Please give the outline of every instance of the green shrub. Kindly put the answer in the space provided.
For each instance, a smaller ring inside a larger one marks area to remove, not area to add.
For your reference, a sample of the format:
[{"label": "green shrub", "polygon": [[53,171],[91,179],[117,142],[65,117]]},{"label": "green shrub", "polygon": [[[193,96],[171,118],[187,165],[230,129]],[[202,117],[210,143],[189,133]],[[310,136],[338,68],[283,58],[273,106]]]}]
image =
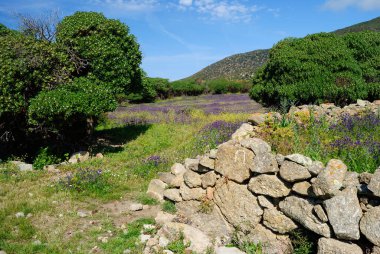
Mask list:
[{"label": "green shrub", "polygon": [[[44,91],[40,93],[34,98],[30,100],[30,105],[28,111],[29,120],[31,124],[47,128],[53,131],[57,131],[62,134],[67,133],[66,137],[76,138],[80,135],[86,135],[86,131],[91,132],[94,124],[102,112],[111,111],[115,109],[117,104],[111,90],[106,87],[101,85],[96,81],[92,81],[85,78],[77,78],[71,83],[51,91]],[[74,133],[79,135],[70,136]]]},{"label": "green shrub", "polygon": [[380,52],[380,34],[373,32],[365,32],[356,34],[349,34],[343,37],[332,34],[323,33],[310,35],[302,39],[288,38],[275,45],[270,52],[270,60],[264,67],[257,72],[253,79],[253,86],[250,92],[251,98],[267,105],[274,105],[278,106],[281,100],[285,100],[299,104],[330,102],[342,105],[352,102],[358,99],[370,99],[380,95],[377,89],[373,89],[380,74],[379,66]]},{"label": "green shrub", "polygon": [[52,154],[49,148],[47,147],[43,148],[41,148],[38,153],[33,162],[33,168],[36,169],[43,169],[44,166],[54,164],[59,162],[60,161],[58,157]]},{"label": "green shrub", "polygon": [[176,96],[187,95],[194,96],[199,95],[205,92],[206,88],[202,85],[190,80],[179,80],[177,81],[171,82],[170,86],[171,85],[173,93]]},{"label": "green shrub", "polygon": [[66,46],[78,54],[80,58],[84,59],[88,62],[88,66],[82,71],[81,76],[94,77],[115,90],[118,93],[139,93],[142,89],[142,72],[140,67],[142,56],[137,42],[134,36],[129,33],[129,27],[117,20],[111,19],[107,19],[103,14],[94,12],[76,12],[75,14],[66,17],[58,24],[57,31],[57,42]]}]

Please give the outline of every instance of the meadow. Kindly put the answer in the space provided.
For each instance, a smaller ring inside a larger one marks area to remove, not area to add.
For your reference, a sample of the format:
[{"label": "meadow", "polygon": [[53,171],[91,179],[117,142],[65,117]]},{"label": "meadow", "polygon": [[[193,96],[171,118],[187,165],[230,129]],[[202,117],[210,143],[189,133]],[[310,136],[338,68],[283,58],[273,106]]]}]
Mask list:
[{"label": "meadow", "polygon": [[[21,172],[9,163],[0,164],[0,248],[9,253],[77,253],[122,253],[126,248],[137,254],[142,248],[141,244],[136,244],[143,224],[152,223],[157,209],[161,209],[155,201],[145,195],[147,184],[160,171],[168,171],[173,163],[182,161],[188,157],[193,157],[206,151],[229,139],[230,136],[253,111],[266,111],[260,105],[249,99],[248,94],[231,94],[229,95],[206,95],[198,97],[182,97],[150,104],[139,104],[120,107],[114,112],[108,114],[96,128],[95,134],[96,142],[89,148],[92,154],[103,152],[104,159],[95,158],[79,164],[60,166],[60,173],[51,173],[41,170],[30,172]],[[140,213],[128,212],[128,205],[132,202],[139,202],[151,206]],[[170,204],[166,204],[163,208],[169,211],[174,211]],[[15,216],[21,212],[24,216]]]},{"label": "meadow", "polygon": [[[89,148],[91,154],[102,153],[105,158],[94,158],[78,164],[63,165],[59,167],[60,172],[48,172],[44,170],[36,170],[32,172],[21,172],[11,163],[0,163],[0,248],[8,253],[121,253],[128,248],[133,253],[141,253],[143,246],[138,240],[144,224],[153,224],[156,213],[160,210],[174,213],[176,210],[172,203],[165,202],[162,206],[145,194],[149,181],[157,176],[157,172],[168,171],[174,162],[183,162],[185,158],[194,157],[215,148],[221,143],[229,139],[231,134],[254,112],[264,112],[269,111],[250,99],[247,94],[225,94],[223,95],[203,95],[196,97],[179,97],[154,103],[124,105],[105,115],[94,132],[95,140]],[[271,144],[274,151],[285,154],[301,153],[326,163],[330,158],[341,158],[348,166],[349,170],[359,172],[373,172],[380,163],[379,155],[380,147],[380,119],[378,114],[365,114],[357,116],[344,115],[334,123],[314,118],[313,114],[295,117],[284,113],[281,120],[263,122],[257,135]],[[293,239],[295,253],[312,253],[313,243],[303,234]],[[150,207],[139,212],[130,212],[128,206],[135,202],[141,203]]]}]

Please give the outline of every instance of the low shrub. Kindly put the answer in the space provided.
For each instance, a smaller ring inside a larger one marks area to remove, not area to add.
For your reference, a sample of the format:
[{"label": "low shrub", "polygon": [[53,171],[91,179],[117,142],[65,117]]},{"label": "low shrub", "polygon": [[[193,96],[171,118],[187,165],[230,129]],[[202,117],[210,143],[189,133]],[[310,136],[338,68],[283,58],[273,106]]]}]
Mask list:
[{"label": "low shrub", "polygon": [[33,168],[36,169],[43,169],[44,166],[54,164],[59,162],[60,160],[58,157],[53,154],[52,153],[49,148],[50,147],[46,147],[40,149],[33,162]]},{"label": "low shrub", "polygon": [[340,105],[344,105],[360,99],[376,99],[380,97],[379,81],[380,71],[379,67],[380,51],[380,33],[368,31],[341,36],[324,33],[309,35],[304,38],[288,38],[278,43],[271,49],[269,62],[256,73],[253,79],[253,84],[250,94],[251,98],[268,106],[272,105],[279,106],[282,99],[299,104],[317,104],[328,101]]}]

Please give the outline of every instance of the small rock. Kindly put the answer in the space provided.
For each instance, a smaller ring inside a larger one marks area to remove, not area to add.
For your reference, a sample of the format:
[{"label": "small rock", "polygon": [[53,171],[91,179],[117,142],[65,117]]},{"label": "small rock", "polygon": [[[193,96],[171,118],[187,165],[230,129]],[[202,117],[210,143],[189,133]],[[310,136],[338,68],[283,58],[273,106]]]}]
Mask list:
[{"label": "small rock", "polygon": [[90,253],[98,253],[102,250],[97,246],[94,246],[91,250]]},{"label": "small rock", "polygon": [[380,197],[380,168],[378,168],[373,175],[368,185],[368,188],[375,196]]},{"label": "small rock", "polygon": [[171,168],[171,173],[177,176],[179,175],[183,175],[186,171],[186,169],[183,165],[179,163],[175,163]]},{"label": "small rock", "polygon": [[355,172],[347,172],[344,179],[343,184],[343,186],[344,188],[351,187],[357,188],[360,185],[358,177],[359,177],[359,174]]},{"label": "small rock", "polygon": [[200,201],[205,196],[206,192],[204,189],[200,188],[190,188],[185,184],[183,184],[180,188],[180,193],[184,201],[193,200],[198,200]]},{"label": "small rock", "polygon": [[253,126],[247,123],[243,123],[231,136],[231,139],[234,140],[239,141],[246,138],[249,138],[251,134],[253,131]]},{"label": "small rock", "polygon": [[123,251],[123,254],[130,254],[133,252],[131,250],[127,249]]},{"label": "small rock", "polygon": [[240,251],[238,248],[234,247],[225,247],[224,246],[216,248],[215,253],[216,254],[245,254],[245,252]]},{"label": "small rock", "polygon": [[166,189],[164,192],[164,197],[175,202],[179,202],[182,201],[182,197],[181,197],[179,189]]},{"label": "small rock", "polygon": [[159,179],[165,183],[169,185],[172,185],[172,183],[176,177],[176,176],[169,172],[158,172],[157,174]]},{"label": "small rock", "polygon": [[322,162],[318,161],[313,161],[311,165],[307,166],[307,168],[309,171],[313,176],[317,176],[324,168],[324,166]]},{"label": "small rock", "polygon": [[300,154],[293,154],[285,156],[285,159],[296,163],[301,165],[307,167],[312,165],[312,160],[310,158]]},{"label": "small rock", "polygon": [[326,210],[328,216],[329,222],[332,226],[335,234],[338,239],[351,240],[358,240],[360,237],[359,222],[362,216],[362,212],[357,195],[356,188],[348,188],[338,194],[332,198],[324,201],[323,204]]},{"label": "small rock", "polygon": [[43,170],[45,170],[50,173],[60,173],[60,170],[55,167],[55,165],[47,165],[43,167]]},{"label": "small rock", "polygon": [[143,210],[143,205],[138,203],[134,203],[130,205],[129,208],[130,211],[139,211]]},{"label": "small rock", "polygon": [[255,155],[262,153],[269,153],[271,152],[271,148],[269,144],[261,139],[257,138],[250,138],[240,141],[240,144],[244,147],[249,149],[253,151]]},{"label": "small rock", "polygon": [[168,185],[158,179],[153,179],[149,184],[147,192],[147,194],[156,199],[159,201],[163,201],[163,193],[167,186]]},{"label": "small rock", "polygon": [[77,213],[77,217],[78,216],[82,218],[84,218],[88,216],[86,212],[82,211],[78,211]]},{"label": "small rock", "polygon": [[33,216],[32,213],[28,213],[26,216],[26,218],[29,218]]},{"label": "small rock", "polygon": [[314,195],[311,184],[309,182],[305,181],[301,182],[299,182],[294,184],[292,188],[292,191],[296,192],[296,193],[304,196],[308,196],[313,197]]},{"label": "small rock", "polygon": [[106,236],[100,236],[96,239],[99,241],[103,243],[108,243],[108,239],[110,239]]},{"label": "small rock", "polygon": [[101,153],[97,153],[95,157],[99,159],[103,159],[104,157],[105,156]]},{"label": "small rock", "polygon": [[263,174],[255,177],[251,178],[248,185],[248,189],[252,192],[256,194],[265,195],[277,198],[279,197],[283,197],[287,196],[290,192],[292,190],[286,186],[284,182],[280,180],[277,176],[273,175],[269,175]]},{"label": "small rock", "polygon": [[16,218],[21,218],[25,217],[25,214],[22,212],[17,212],[15,215]]},{"label": "small rock", "polygon": [[370,102],[365,100],[357,99],[357,103],[356,104],[361,107],[364,107],[370,104]]},{"label": "small rock", "polygon": [[23,162],[15,161],[11,162],[16,165],[20,171],[24,172],[27,171],[33,171],[33,166],[32,164],[28,164]]},{"label": "small rock", "polygon": [[169,239],[165,238],[167,237],[161,236],[159,238],[159,246],[163,248],[164,248],[170,243]]},{"label": "small rock", "polygon": [[355,244],[343,242],[335,239],[329,238],[323,238],[323,237],[319,239],[318,244],[318,254],[363,254],[363,252],[359,246]]},{"label": "small rock", "polygon": [[329,161],[325,170],[321,171],[314,183],[312,184],[313,188],[313,192],[318,196],[327,197],[331,197],[337,194],[343,185],[344,178],[347,171],[347,166],[340,160],[333,159]]},{"label": "small rock", "polygon": [[146,235],[142,234],[141,236],[140,234],[140,242],[143,243],[147,242],[151,237],[150,235]]},{"label": "small rock", "polygon": [[261,195],[257,197],[259,205],[264,208],[266,208],[270,209],[274,208],[274,204],[273,206],[272,202],[269,201],[267,197]]},{"label": "small rock", "polygon": [[311,175],[307,168],[297,163],[291,161],[285,160],[280,169],[280,177],[288,182],[293,182],[301,180],[303,180],[311,178]]},{"label": "small rock", "polygon": [[83,162],[89,159],[90,157],[90,155],[88,151],[81,151],[77,152],[71,155],[68,161],[69,163],[74,164],[81,162]]},{"label": "small rock", "polygon": [[275,209],[266,209],[264,210],[263,219],[263,224],[269,228],[270,229],[281,234],[284,234],[290,232],[298,227],[291,219],[286,216],[281,212]]},{"label": "small rock", "polygon": [[290,196],[285,198],[286,199],[279,203],[279,207],[283,213],[295,221],[298,222],[306,228],[318,234],[326,237],[330,237],[331,233],[329,225],[325,223],[320,222],[320,220],[313,214],[313,210],[314,204],[309,200],[293,196]]},{"label": "small rock", "polygon": [[364,172],[360,174],[359,177],[359,182],[363,184],[367,184],[368,185],[373,175],[373,174],[366,172]]},{"label": "small rock", "polygon": [[7,254],[5,251],[1,250],[0,249],[0,254]]},{"label": "small rock", "polygon": [[168,250],[163,250],[163,253],[166,254],[174,254],[172,251]]},{"label": "small rock", "polygon": [[201,171],[204,172],[206,172],[214,169],[215,167],[215,160],[210,158],[209,156],[204,156],[200,158],[199,166],[205,168]]},{"label": "small rock", "polygon": [[277,154],[276,157],[277,162],[280,167],[285,160],[285,156],[281,154]]},{"label": "small rock", "polygon": [[39,240],[35,240],[34,242],[33,240],[33,245],[40,245],[43,243]]},{"label": "small rock", "polygon": [[216,159],[217,151],[217,149],[211,149],[210,151],[209,158],[212,159]]},{"label": "small rock", "polygon": [[366,236],[366,238],[374,244],[378,246],[380,246],[380,219],[379,221],[380,215],[380,206],[378,206],[370,209],[365,213],[360,222],[360,229],[362,234]]},{"label": "small rock", "polygon": [[185,162],[184,164],[186,169],[187,169],[197,172],[198,170],[199,163],[199,159],[195,159],[187,158],[186,160],[185,158]]},{"label": "small rock", "polygon": [[219,179],[215,188],[214,199],[215,204],[217,205],[227,221],[235,227],[239,228],[243,231],[248,231],[255,227],[260,221],[263,211],[259,205],[255,196],[247,189],[246,185],[241,185],[236,183],[232,181],[227,181],[227,182],[222,179]]},{"label": "small rock", "polygon": [[313,210],[316,216],[323,222],[328,222],[328,218],[326,214],[321,205],[315,205],[313,208]]},{"label": "small rock", "polygon": [[186,171],[183,177],[185,182],[188,187],[193,188],[200,187],[202,185],[202,181],[201,176],[197,173],[191,170],[187,170],[189,171]]},{"label": "small rock", "polygon": [[253,163],[250,168],[252,172],[259,173],[267,173],[278,172],[279,170],[276,158],[276,156],[271,153],[258,153],[253,160]]},{"label": "small rock", "polygon": [[154,225],[150,224],[144,224],[143,227],[145,230],[151,230],[156,228]]},{"label": "small rock", "polygon": [[237,181],[235,182],[241,183],[250,178],[250,166],[252,165],[254,156],[253,152],[248,149],[240,147],[235,146],[228,143],[223,143],[225,144],[220,145],[218,150],[217,157],[215,164],[215,171],[226,177],[230,180]]},{"label": "small rock", "polygon": [[211,171],[203,175],[201,179],[203,189],[204,188],[211,187],[215,186],[217,179],[217,175],[213,172],[215,171]]},{"label": "small rock", "polygon": [[155,221],[157,225],[161,225],[161,226],[165,224],[166,223],[173,221],[175,217],[175,215],[163,212],[164,211],[159,211],[156,217],[155,216]]},{"label": "small rock", "polygon": [[250,117],[249,115],[248,122],[249,122],[256,126],[257,126],[265,122],[266,120],[266,114],[264,113],[253,113]]}]

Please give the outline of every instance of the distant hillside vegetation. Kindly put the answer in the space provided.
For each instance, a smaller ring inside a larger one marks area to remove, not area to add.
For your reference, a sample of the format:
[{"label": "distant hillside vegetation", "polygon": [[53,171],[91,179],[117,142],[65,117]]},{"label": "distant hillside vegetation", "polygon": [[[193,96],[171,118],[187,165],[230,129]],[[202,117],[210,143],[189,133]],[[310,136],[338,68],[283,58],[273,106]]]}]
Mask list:
[{"label": "distant hillside vegetation", "polygon": [[[265,49],[261,50],[256,50],[245,53],[238,54],[227,57],[219,61],[208,66],[196,73],[189,77],[185,78],[185,80],[192,80],[205,81],[217,79],[238,80],[250,80],[256,70],[267,62],[269,58],[269,49]],[[380,17],[364,22],[360,23],[341,29],[334,31],[335,34],[342,35],[351,32],[359,32],[367,30],[379,32],[380,30]]]},{"label": "distant hillside vegetation", "polygon": [[239,80],[250,80],[254,72],[261,66],[268,61],[269,56],[269,52],[268,48],[263,50],[257,50],[230,56],[210,65],[186,79],[197,80],[211,80],[216,79]]},{"label": "distant hillside vegetation", "polygon": [[377,18],[364,22],[353,25],[345,28],[334,31],[334,33],[341,35],[352,32],[359,32],[368,30],[378,32],[380,31],[380,17],[377,17]]}]

